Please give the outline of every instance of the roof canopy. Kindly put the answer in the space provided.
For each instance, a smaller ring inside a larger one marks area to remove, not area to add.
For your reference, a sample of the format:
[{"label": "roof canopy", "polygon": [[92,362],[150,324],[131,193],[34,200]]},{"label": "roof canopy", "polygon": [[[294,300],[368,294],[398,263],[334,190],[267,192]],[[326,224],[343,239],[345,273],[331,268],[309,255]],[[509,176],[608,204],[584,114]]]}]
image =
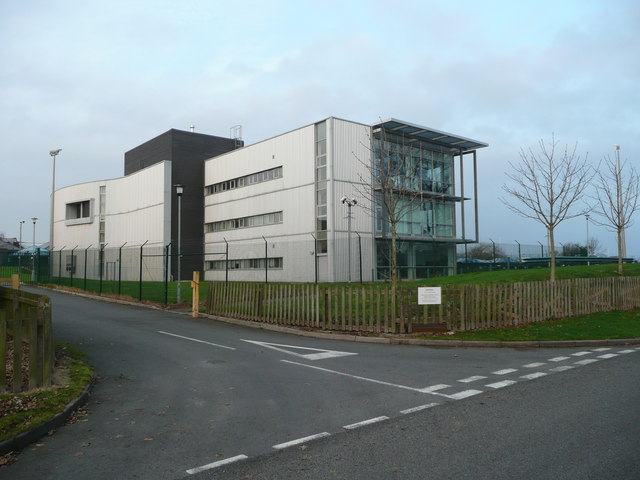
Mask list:
[{"label": "roof canopy", "polygon": [[456,135],[425,127],[413,124],[392,118],[372,125],[373,128],[382,128],[391,133],[406,137],[410,140],[414,139],[423,141],[455,150],[470,151],[489,146],[488,144]]}]

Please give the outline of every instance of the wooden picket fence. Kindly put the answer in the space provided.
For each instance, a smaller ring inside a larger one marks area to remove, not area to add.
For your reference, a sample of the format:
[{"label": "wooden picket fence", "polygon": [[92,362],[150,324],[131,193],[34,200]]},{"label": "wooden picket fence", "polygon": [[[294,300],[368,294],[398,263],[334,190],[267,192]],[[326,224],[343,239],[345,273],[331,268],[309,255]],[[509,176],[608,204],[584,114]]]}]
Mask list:
[{"label": "wooden picket fence", "polygon": [[[50,301],[48,297],[8,288],[0,287],[0,392],[9,390],[15,393],[51,385],[54,361],[54,344],[52,330]],[[25,363],[28,367],[23,371]],[[10,383],[6,380],[11,377]]]},{"label": "wooden picket fence", "polygon": [[417,304],[417,289],[399,288],[394,299],[388,286],[373,285],[365,286],[322,286],[303,284],[267,284],[232,282],[210,282],[206,310],[211,314],[286,326],[309,327],[328,330],[385,333],[410,333],[420,327],[440,325],[451,331],[459,331],[542,322],[553,319],[605,311],[640,308],[640,277],[617,277],[609,278],[559,280],[555,282],[527,282],[504,284],[442,285],[442,304],[426,306]]}]

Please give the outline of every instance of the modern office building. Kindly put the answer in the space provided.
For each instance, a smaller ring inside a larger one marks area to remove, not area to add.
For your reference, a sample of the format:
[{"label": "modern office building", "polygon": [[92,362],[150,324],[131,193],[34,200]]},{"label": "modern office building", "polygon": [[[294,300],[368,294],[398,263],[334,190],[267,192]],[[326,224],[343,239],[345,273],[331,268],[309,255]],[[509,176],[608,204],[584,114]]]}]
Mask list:
[{"label": "modern office building", "polygon": [[[178,207],[175,184],[183,185],[181,225],[181,245],[183,253],[181,271],[183,279],[190,279],[194,270],[202,271],[203,261],[203,186],[204,160],[242,146],[241,140],[172,129],[125,153],[125,176],[113,179],[89,182],[61,188],[55,191],[54,214],[54,251],[64,250],[62,254],[54,254],[53,276],[74,274],[81,275],[85,262],[83,251],[91,249],[93,256],[88,259],[88,278],[124,279],[138,279],[141,270],[145,280],[163,280],[166,271],[171,278],[177,279]],[[171,245],[171,265],[165,270],[163,253]],[[142,269],[139,260],[139,247],[143,245],[146,253]]]},{"label": "modern office building", "polygon": [[[488,144],[394,119],[369,125],[331,117],[321,121],[207,160],[204,169],[205,279],[210,280],[329,282],[387,279],[390,273],[390,219],[387,195],[400,197],[395,204],[399,244],[398,259],[401,278],[409,279],[454,273],[456,263],[455,244],[476,242],[478,237],[476,177],[476,151]],[[392,189],[385,189],[381,172],[387,172]],[[466,196],[465,181],[473,192],[473,199]],[[471,237],[467,231],[467,223],[474,228]]]}]

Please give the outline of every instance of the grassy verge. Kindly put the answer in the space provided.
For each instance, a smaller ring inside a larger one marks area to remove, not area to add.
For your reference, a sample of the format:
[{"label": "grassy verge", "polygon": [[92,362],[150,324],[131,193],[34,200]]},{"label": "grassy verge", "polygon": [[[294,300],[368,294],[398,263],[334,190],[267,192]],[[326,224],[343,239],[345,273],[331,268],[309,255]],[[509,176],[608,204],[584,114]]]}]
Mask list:
[{"label": "grassy verge", "polygon": [[612,311],[580,316],[521,326],[496,328],[474,331],[460,332],[451,335],[439,336],[423,336],[421,338],[455,340],[482,341],[543,341],[619,339],[640,337],[640,309],[630,311]]},{"label": "grassy verge", "polygon": [[58,360],[56,368],[56,378],[58,384],[50,388],[15,394],[0,394],[0,441],[7,440],[32,429],[42,424],[63,410],[72,401],[80,395],[91,381],[92,376],[91,369],[83,363],[81,359],[83,355],[79,352],[68,347],[58,347]]}]

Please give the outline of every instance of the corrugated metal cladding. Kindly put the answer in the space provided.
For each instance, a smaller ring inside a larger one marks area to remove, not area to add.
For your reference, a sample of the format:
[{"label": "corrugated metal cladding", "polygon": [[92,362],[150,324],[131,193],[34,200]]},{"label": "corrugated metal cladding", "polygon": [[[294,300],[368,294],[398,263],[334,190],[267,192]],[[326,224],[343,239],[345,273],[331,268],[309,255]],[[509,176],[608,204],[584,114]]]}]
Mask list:
[{"label": "corrugated metal cladding", "polygon": [[[166,211],[167,192],[170,187],[171,173],[171,162],[161,162],[125,177],[101,181],[89,182],[64,188],[56,191],[55,228],[54,236],[55,244],[54,249],[67,245],[76,245],[80,248],[99,244],[99,205],[100,187],[105,186],[106,197],[105,212],[105,242],[115,246],[125,243],[132,246],[147,241],[151,244],[168,244],[168,233]],[[85,200],[93,200],[92,223],[81,225],[65,225],[66,204]]]},{"label": "corrugated metal cladding", "polygon": [[366,169],[363,164],[369,164],[370,160],[370,151],[368,147],[370,140],[370,127],[362,124],[347,121],[339,119],[333,119],[333,125],[332,134],[334,150],[333,149],[334,159],[333,173],[334,179],[341,180],[352,181],[365,173]]}]

